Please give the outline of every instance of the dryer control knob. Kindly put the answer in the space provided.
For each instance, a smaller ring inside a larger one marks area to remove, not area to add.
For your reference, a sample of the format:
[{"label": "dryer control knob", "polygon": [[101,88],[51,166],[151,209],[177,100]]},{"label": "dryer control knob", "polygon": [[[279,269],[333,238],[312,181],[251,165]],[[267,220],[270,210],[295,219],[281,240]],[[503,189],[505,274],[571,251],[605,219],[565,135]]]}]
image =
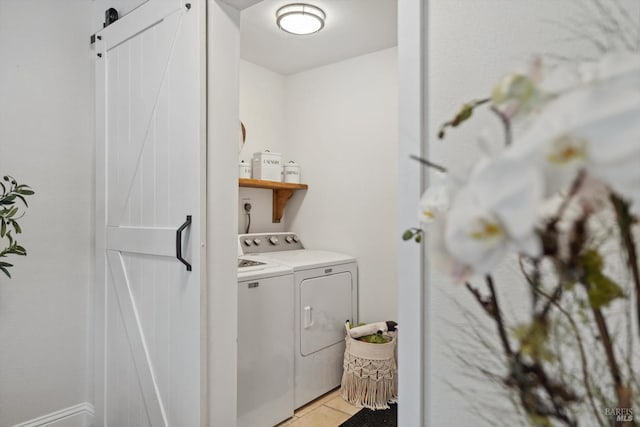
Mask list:
[{"label": "dryer control knob", "polygon": [[260,245],[261,241],[260,239],[256,238],[253,241],[253,243],[256,245]]},{"label": "dryer control knob", "polygon": [[245,238],[244,243],[247,246],[251,246],[252,242],[252,240],[250,239],[246,239]]},{"label": "dryer control knob", "polygon": [[297,243],[299,242],[299,240],[297,236],[295,234],[293,237],[292,235],[292,240]]},{"label": "dryer control knob", "polygon": [[288,243],[292,243],[293,239],[291,236],[286,236],[285,241]]},{"label": "dryer control knob", "polygon": [[278,238],[276,236],[272,236],[268,238],[269,242],[273,245],[277,245],[278,243]]}]

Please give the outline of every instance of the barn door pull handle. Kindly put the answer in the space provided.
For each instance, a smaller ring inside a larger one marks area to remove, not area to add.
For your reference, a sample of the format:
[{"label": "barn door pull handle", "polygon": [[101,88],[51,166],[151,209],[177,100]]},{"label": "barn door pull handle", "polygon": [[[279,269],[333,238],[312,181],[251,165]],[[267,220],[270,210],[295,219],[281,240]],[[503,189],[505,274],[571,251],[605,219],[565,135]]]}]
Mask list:
[{"label": "barn door pull handle", "polygon": [[191,225],[192,217],[191,215],[186,215],[186,221],[177,229],[176,236],[176,258],[186,266],[186,271],[191,271],[192,267],[190,263],[185,260],[182,256],[182,233],[187,227]]}]

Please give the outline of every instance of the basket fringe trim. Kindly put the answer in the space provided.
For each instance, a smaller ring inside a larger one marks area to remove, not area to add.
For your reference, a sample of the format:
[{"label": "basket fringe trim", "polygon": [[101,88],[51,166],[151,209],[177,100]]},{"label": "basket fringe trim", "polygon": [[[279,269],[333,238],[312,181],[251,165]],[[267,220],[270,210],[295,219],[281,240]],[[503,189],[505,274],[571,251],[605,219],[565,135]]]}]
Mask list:
[{"label": "basket fringe trim", "polygon": [[344,360],[344,367],[341,390],[341,394],[344,399],[353,405],[374,410],[389,409],[389,403],[397,403],[397,367],[394,357],[382,360],[365,359],[346,353]]}]

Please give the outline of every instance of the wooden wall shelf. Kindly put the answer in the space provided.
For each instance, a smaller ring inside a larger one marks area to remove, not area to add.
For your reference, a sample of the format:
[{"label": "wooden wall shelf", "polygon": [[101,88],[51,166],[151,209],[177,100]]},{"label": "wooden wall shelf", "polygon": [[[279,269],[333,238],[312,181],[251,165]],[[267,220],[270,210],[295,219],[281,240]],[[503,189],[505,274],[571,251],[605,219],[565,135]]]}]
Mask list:
[{"label": "wooden wall shelf", "polygon": [[298,184],[251,179],[241,178],[239,180],[239,187],[267,189],[272,190],[273,200],[272,204],[273,208],[272,219],[272,223],[280,223],[283,216],[286,205],[288,201],[296,190],[304,190],[308,189],[308,185],[304,184]]}]

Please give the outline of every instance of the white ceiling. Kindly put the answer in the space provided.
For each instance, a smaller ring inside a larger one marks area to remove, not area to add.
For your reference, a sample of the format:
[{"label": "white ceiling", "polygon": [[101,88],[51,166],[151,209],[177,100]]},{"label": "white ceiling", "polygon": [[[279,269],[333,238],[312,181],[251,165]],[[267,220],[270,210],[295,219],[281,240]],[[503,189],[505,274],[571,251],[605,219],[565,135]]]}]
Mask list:
[{"label": "white ceiling", "polygon": [[291,74],[397,45],[397,0],[309,0],[303,1],[323,9],[327,15],[325,26],[319,33],[299,36],[289,34],[279,29],[276,25],[275,13],[278,8],[286,4],[299,2],[295,0],[264,0],[259,3],[242,11],[241,18],[241,58],[282,74]]}]

